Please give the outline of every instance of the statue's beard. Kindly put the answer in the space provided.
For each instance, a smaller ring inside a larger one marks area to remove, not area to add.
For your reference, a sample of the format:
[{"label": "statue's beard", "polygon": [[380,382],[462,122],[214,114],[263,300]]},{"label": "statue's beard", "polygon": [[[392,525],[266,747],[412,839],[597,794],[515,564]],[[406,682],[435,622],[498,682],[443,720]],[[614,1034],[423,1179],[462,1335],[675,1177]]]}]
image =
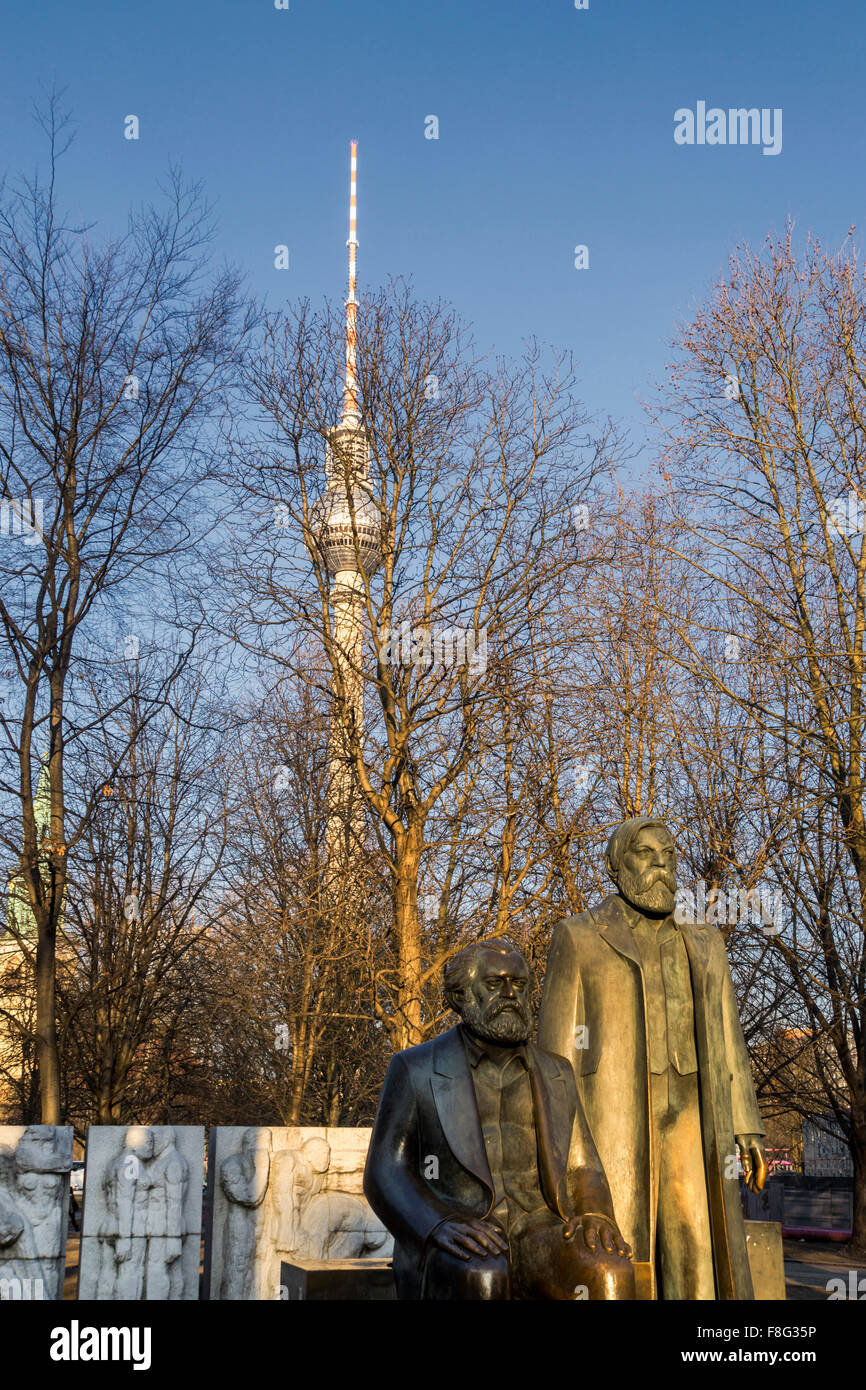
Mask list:
[{"label": "statue's beard", "polygon": [[674,875],[664,870],[658,869],[641,876],[635,875],[623,865],[619,869],[618,887],[623,897],[637,909],[655,915],[667,915],[673,911],[676,903],[676,881]]},{"label": "statue's beard", "polygon": [[516,1044],[528,1041],[531,1030],[531,1015],[528,1008],[518,999],[507,1003],[495,1001],[484,1008],[473,999],[467,998],[463,1001],[462,1020],[475,1035],[484,1040],[500,1044]]}]

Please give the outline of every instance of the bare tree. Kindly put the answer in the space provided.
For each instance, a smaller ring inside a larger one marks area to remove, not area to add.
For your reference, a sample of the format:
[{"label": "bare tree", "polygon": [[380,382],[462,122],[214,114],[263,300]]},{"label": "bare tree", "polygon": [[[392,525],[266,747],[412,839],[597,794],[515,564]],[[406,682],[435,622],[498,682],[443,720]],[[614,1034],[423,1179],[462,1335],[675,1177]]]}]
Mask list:
[{"label": "bare tree", "polygon": [[854,1168],[854,1244],[866,1248],[866,811],[863,786],[864,748],[863,672],[866,625],[866,536],[860,514],[866,490],[866,281],[853,247],[829,255],[812,241],[797,255],[790,228],[782,238],[769,237],[762,254],[738,250],[710,299],[682,332],[662,416],[669,435],[666,462],[672,501],[688,538],[681,548],[719,615],[717,634],[740,659],[720,665],[685,627],[678,634],[680,659],[701,681],[715,687],[751,719],[768,753],[764,834],[777,880],[784,885],[792,914],[791,928],[770,940],[795,987],[828,1078],[825,1096],[850,1146]]},{"label": "bare tree", "polygon": [[[70,824],[65,769],[66,748],[75,731],[71,680],[84,657],[83,636],[103,634],[109,617],[144,583],[165,617],[173,611],[165,579],[173,561],[202,533],[205,507],[195,508],[213,445],[205,425],[249,324],[232,271],[202,276],[211,223],[199,189],[170,174],[164,207],[134,212],[125,235],[96,244],[90,229],[64,223],[57,194],[58,162],[66,146],[63,118],[54,99],[44,122],[48,144],[48,173],[4,187],[0,201],[0,465],[0,617],[13,688],[0,709],[3,745],[0,787],[11,803],[2,842],[17,861],[36,928],[36,1031],[42,1119],[58,1122],[61,1099],[55,1011],[55,947],[67,889],[67,859],[97,806],[96,789]],[[39,844],[34,814],[33,775],[47,747],[51,802],[50,834]]]},{"label": "bare tree", "polygon": [[147,1059],[158,1033],[165,1048],[177,993],[185,990],[179,965],[219,918],[222,904],[218,890],[228,832],[228,811],[222,741],[227,716],[216,713],[213,671],[208,692],[203,666],[190,666],[172,682],[171,697],[154,717],[141,715],[149,684],[162,685],[160,666],[172,664],[166,655],[137,663],[125,672],[128,696],[121,702],[112,690],[105,704],[96,692],[97,720],[86,745],[76,743],[75,771],[88,787],[98,785],[101,799],[72,848],[58,968],[58,1010],[66,1069],[77,1079],[97,1124],[119,1123],[143,1113],[148,1094]]},{"label": "bare tree", "polygon": [[291,1125],[306,1122],[344,1123],[363,1102],[372,1105],[381,1069],[377,1067],[372,985],[376,914],[375,895],[368,890],[377,870],[374,858],[354,866],[349,883],[326,871],[325,838],[328,809],[328,707],[316,703],[309,688],[302,686],[294,699],[283,686],[266,705],[241,716],[231,751],[234,809],[230,860],[226,867],[227,911],[209,945],[212,976],[207,1033],[219,1105],[229,1102],[239,1077],[261,1115]]},{"label": "bare tree", "polygon": [[[399,282],[370,297],[361,307],[358,335],[359,423],[370,449],[369,488],[362,518],[351,484],[352,461],[336,453],[336,469],[343,469],[350,519],[346,542],[358,555],[360,606],[369,641],[345,643],[334,620],[334,589],[322,543],[321,512],[316,509],[324,484],[323,453],[333,442],[342,385],[343,339],[340,318],[328,310],[316,316],[306,306],[268,323],[264,349],[248,375],[255,410],[255,433],[239,442],[235,467],[246,506],[263,528],[239,541],[233,585],[243,599],[234,612],[234,634],[272,668],[312,682],[331,703],[345,759],[390,878],[392,969],[379,975],[376,1011],[394,1047],[418,1042],[431,1022],[429,998],[444,957],[433,954],[419,914],[418,887],[432,813],[447,795],[466,788],[469,769],[487,756],[503,661],[526,660],[532,619],[555,602],[559,575],[576,560],[560,543],[577,506],[591,504],[599,475],[610,463],[614,442],[608,429],[594,434],[574,395],[573,375],[566,360],[547,361],[534,346],[517,365],[477,361],[454,314],[442,305],[419,305]],[[349,682],[360,682],[366,705],[363,725],[354,717]],[[374,544],[382,563],[375,574],[363,568],[362,545]]]}]

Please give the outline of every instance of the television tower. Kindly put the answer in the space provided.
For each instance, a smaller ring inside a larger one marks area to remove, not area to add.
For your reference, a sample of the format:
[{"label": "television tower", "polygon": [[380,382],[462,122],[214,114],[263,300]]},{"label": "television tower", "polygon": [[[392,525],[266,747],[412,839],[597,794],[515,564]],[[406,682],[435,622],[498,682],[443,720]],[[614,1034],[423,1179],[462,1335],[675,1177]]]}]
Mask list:
[{"label": "television tower", "polygon": [[381,565],[380,512],[372,498],[369,480],[370,443],[361,422],[357,374],[357,142],[352,141],[350,158],[349,251],[348,295],[346,304],[345,381],[340,423],[327,432],[325,454],[326,492],[313,508],[312,529],[332,579],[333,635],[336,656],[332,687],[333,698],[329,742],[329,786],[326,840],[329,862],[347,862],[363,835],[364,819],[363,802],[352,771],[351,759],[363,732],[364,584]]}]

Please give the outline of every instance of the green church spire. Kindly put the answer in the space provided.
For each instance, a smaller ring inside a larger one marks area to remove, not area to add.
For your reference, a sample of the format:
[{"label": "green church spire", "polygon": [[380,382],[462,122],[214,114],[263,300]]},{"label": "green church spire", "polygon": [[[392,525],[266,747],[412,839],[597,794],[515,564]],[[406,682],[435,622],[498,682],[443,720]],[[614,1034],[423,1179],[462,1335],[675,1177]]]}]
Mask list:
[{"label": "green church spire", "polygon": [[[36,936],[37,929],[27,890],[19,868],[11,873],[8,881],[7,900],[6,935],[19,938]],[[37,843],[40,847],[50,835],[51,817],[51,788],[49,768],[49,751],[46,751],[41,763],[34,803]]]}]

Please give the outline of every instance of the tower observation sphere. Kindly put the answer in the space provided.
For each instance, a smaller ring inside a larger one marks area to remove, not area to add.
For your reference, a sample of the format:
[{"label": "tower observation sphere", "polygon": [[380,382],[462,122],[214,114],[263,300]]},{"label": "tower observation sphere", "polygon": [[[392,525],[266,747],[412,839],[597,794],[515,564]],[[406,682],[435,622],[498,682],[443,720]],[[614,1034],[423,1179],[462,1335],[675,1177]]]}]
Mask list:
[{"label": "tower observation sphere", "polygon": [[369,445],[359,426],[343,423],[331,431],[326,454],[327,490],[312,508],[312,527],[330,573],[334,575],[362,571],[369,577],[375,573],[382,561],[379,510],[372,499],[368,476]]}]

